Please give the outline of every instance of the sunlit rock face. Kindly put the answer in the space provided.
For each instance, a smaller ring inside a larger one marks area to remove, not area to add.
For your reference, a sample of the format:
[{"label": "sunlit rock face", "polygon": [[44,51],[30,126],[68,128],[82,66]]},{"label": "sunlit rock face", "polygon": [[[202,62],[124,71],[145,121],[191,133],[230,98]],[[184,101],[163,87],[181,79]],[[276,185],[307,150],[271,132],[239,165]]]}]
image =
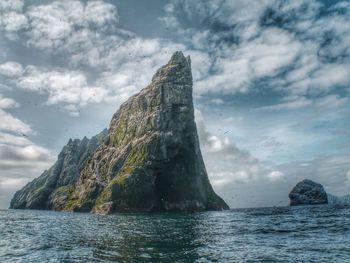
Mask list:
[{"label": "sunlit rock face", "polygon": [[324,189],[322,185],[320,184],[307,179],[305,179],[297,184],[292,190],[289,195],[290,201],[290,205],[294,206],[295,205],[312,205],[327,204],[328,202],[327,194]]},{"label": "sunlit rock face", "polygon": [[195,211],[228,209],[227,205],[213,190],[208,178],[199,145],[195,121],[192,94],[192,78],[190,57],[186,57],[180,52],[175,52],[168,63],[159,69],[153,77],[151,83],[137,94],[128,99],[113,116],[108,132],[102,143],[85,161],[76,180],[66,190],[64,198],[51,199],[52,204],[48,207],[59,210],[106,213],[129,211]]}]

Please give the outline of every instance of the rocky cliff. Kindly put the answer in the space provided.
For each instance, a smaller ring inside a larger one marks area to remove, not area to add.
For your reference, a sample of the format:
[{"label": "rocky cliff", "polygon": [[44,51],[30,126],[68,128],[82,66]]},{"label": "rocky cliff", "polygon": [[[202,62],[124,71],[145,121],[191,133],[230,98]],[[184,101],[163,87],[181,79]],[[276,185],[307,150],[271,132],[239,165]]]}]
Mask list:
[{"label": "rocky cliff", "polygon": [[297,184],[292,190],[289,195],[290,201],[290,205],[310,205],[327,204],[328,202],[327,194],[324,189],[322,185],[313,181],[306,179]]},{"label": "rocky cliff", "polygon": [[106,136],[107,134],[107,129],[88,140],[85,136],[82,140],[77,139],[73,140],[70,139],[67,145],[63,147],[62,151],[58,154],[58,159],[54,165],[49,169],[43,172],[41,176],[33,180],[20,190],[16,192],[10,204],[10,208],[23,209],[50,209],[59,210],[63,208],[68,194],[71,188],[78,179],[85,162],[88,158],[98,147]]},{"label": "rocky cliff", "polygon": [[[192,95],[192,79],[190,57],[185,58],[181,52],[175,52],[167,64],[159,69],[148,86],[125,102],[114,115],[111,121],[109,129],[103,143],[74,171],[66,171],[64,178],[72,178],[70,182],[49,184],[49,187],[41,188],[48,179],[47,173],[56,173],[49,170],[32,182],[28,193],[28,185],[15,194],[11,207],[16,208],[44,208],[71,211],[109,213],[120,211],[165,211],[178,210],[183,211],[216,210],[228,209],[227,205],[213,190],[209,181],[199,146],[194,114]],[[47,188],[51,191],[48,195]],[[56,175],[54,177],[62,178]],[[41,205],[46,202],[45,206]]]}]

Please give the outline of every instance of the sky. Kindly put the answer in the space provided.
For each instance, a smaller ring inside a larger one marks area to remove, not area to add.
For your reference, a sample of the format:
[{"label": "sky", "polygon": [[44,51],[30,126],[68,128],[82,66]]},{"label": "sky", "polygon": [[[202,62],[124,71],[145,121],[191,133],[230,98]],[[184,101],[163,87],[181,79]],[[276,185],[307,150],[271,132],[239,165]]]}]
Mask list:
[{"label": "sky", "polygon": [[13,193],[53,164],[63,146],[72,138],[91,137],[107,127],[112,116],[121,103],[147,85],[157,69],[168,61],[172,53],[178,50],[191,57],[192,65],[195,114],[202,152],[210,180],[215,190],[232,207],[252,207],[288,205],[288,192],[300,180],[308,178],[323,184],[327,192],[338,195],[350,194],[350,1],[295,0],[291,1],[255,0],[214,0],[210,1],[172,0],[137,1],[133,0],[105,1],[82,1],[0,0],[0,208],[7,208]]}]

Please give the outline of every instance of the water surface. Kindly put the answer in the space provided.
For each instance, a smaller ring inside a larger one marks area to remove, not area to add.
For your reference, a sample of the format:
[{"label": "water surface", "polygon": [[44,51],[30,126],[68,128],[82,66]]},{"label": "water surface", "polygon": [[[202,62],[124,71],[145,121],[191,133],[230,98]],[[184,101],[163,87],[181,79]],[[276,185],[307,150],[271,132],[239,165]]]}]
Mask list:
[{"label": "water surface", "polygon": [[44,211],[0,210],[0,262],[192,262],[350,262],[350,207],[317,206],[313,207],[240,209],[220,212],[184,213],[100,215]]}]

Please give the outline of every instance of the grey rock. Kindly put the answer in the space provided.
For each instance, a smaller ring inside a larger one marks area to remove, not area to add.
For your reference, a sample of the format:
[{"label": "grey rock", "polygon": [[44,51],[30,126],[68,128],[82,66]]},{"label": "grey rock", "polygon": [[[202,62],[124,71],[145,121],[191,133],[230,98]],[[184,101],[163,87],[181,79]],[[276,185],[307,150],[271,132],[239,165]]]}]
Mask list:
[{"label": "grey rock", "polygon": [[70,139],[68,143],[59,154],[56,163],[49,169],[43,172],[41,176],[30,182],[20,190],[16,192],[10,203],[10,208],[17,209],[46,209],[61,210],[65,204],[65,202],[71,188],[79,177],[81,169],[84,165],[84,163],[103,141],[107,134],[107,128],[99,134],[88,140],[85,136],[82,140],[76,139],[74,140]]},{"label": "grey rock", "polygon": [[192,93],[192,84],[191,62],[189,57],[185,58],[182,52],[175,52],[168,63],[157,71],[149,85],[123,103],[113,117],[107,135],[97,149],[93,149],[93,153],[87,152],[81,162],[76,156],[77,149],[68,160],[62,156],[52,168],[16,194],[10,207],[19,208],[34,208],[84,212],[108,213],[128,211],[192,211],[229,209],[228,205],[215,193],[209,181],[199,146],[196,124],[194,120],[194,113]]},{"label": "grey rock", "polygon": [[322,185],[313,181],[306,179],[297,184],[292,190],[289,194],[290,201],[290,205],[292,206],[299,205],[312,205],[327,204],[328,202],[327,194],[324,189]]}]

